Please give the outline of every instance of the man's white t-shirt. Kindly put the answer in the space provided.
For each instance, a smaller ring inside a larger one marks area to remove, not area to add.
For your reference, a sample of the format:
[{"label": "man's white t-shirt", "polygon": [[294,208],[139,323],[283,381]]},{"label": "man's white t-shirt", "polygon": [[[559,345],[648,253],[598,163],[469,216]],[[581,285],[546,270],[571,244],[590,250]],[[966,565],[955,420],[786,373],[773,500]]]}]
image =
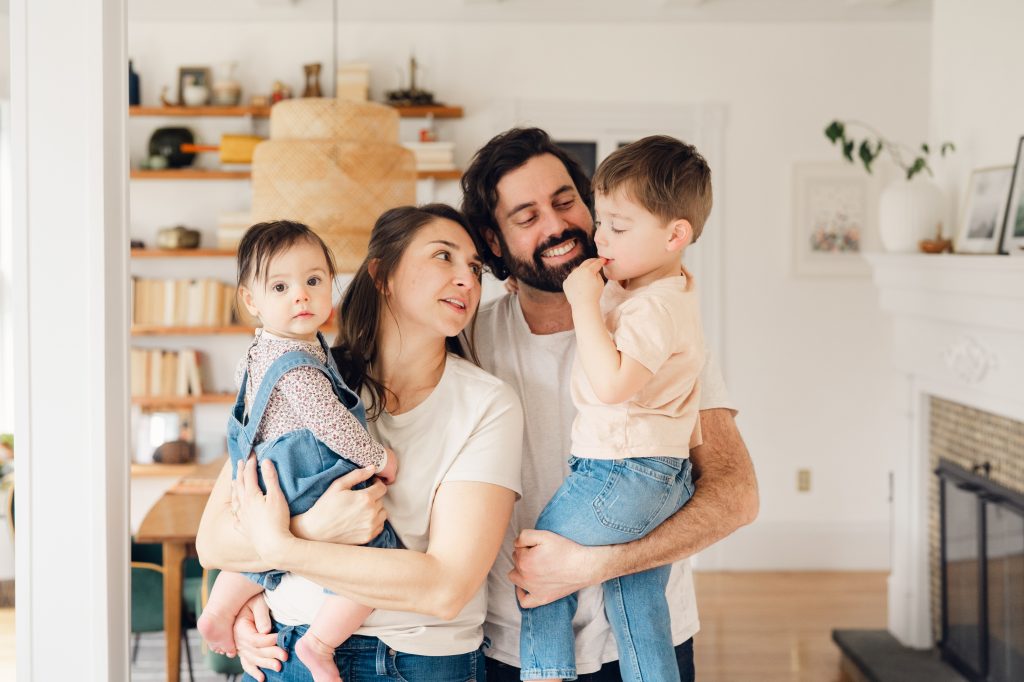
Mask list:
[{"label": "man's white t-shirt", "polygon": [[[508,573],[513,567],[513,541],[522,529],[533,529],[541,511],[567,475],[572,425],[576,414],[569,389],[576,344],[574,331],[535,336],[528,328],[516,295],[505,295],[480,307],[473,336],[482,367],[510,385],[521,396],[525,418],[522,465],[523,496],[514,509],[512,520],[488,580],[487,616],[484,629],[490,643],[485,655],[519,668],[520,615]],[[574,626],[576,641],[576,663],[579,674],[595,672],[604,663],[619,659],[616,644],[604,612],[602,587],[594,586],[580,591]],[[685,560],[674,564],[666,592],[672,623],[673,642],[678,645],[692,637],[700,629],[690,564]],[[731,408],[720,370],[710,354],[700,379],[703,386],[700,409]]]},{"label": "man's white t-shirt", "polygon": [[[390,521],[406,548],[422,552],[427,549],[433,500],[438,487],[446,481],[472,481],[496,484],[521,494],[521,444],[523,417],[519,398],[507,384],[461,358],[449,354],[441,380],[431,394],[416,408],[398,415],[381,414],[377,420],[368,423],[368,430],[378,441],[395,451],[400,461],[398,477],[382,499]],[[417,613],[374,610],[356,634],[377,637],[396,650],[417,655],[455,655],[473,651],[481,645],[487,597],[485,584],[455,618],[449,621]],[[302,577],[286,573],[277,589],[264,593],[275,620],[286,625],[309,624],[326,596],[321,587]]]}]

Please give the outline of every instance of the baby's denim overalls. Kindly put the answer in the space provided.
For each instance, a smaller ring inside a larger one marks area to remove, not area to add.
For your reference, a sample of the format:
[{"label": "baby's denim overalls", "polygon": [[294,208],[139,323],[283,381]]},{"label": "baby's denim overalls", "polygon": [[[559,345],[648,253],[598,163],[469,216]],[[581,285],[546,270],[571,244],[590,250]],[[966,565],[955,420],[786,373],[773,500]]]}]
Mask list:
[{"label": "baby's denim overalls", "polygon": [[[326,364],[304,351],[289,351],[274,361],[262,379],[249,415],[245,417],[245,399],[248,370],[244,373],[238,395],[228,423],[227,445],[232,464],[232,477],[237,476],[238,461],[243,461],[255,450],[258,462],[268,459],[274,463],[281,487],[292,516],[307,512],[335,479],[360,467],[329,448],[308,429],[299,429],[253,447],[253,442],[275,385],[288,371],[305,365],[321,371],[329,380],[338,399],[366,428],[365,409],[358,395],[349,389],[341,377],[322,335],[318,333],[318,339],[327,354]],[[285,572],[273,570],[265,572],[244,574],[270,591],[276,588]],[[375,547],[392,548],[400,545],[391,524],[386,522],[383,531],[366,545]],[[370,484],[368,480],[353,487],[358,490]],[[258,473],[261,490],[266,491],[262,476]]]}]

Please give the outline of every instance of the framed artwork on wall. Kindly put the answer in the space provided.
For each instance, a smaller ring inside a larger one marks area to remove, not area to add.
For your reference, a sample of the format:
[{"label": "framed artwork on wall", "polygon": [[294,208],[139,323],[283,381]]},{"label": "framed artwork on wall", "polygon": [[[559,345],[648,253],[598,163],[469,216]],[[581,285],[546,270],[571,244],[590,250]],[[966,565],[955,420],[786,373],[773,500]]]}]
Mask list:
[{"label": "framed artwork on wall", "polygon": [[799,275],[822,276],[864,276],[870,271],[861,253],[875,248],[875,233],[874,222],[877,211],[877,185],[873,178],[856,166],[840,162],[798,163],[794,165],[792,180],[793,186],[792,210],[793,256],[794,272]]},{"label": "framed artwork on wall", "polygon": [[977,169],[972,172],[969,181],[961,221],[957,231],[955,251],[961,253],[994,254],[998,252],[1003,231],[1005,213],[1013,175],[1014,166],[999,166]]},{"label": "framed artwork on wall", "polygon": [[1024,137],[1021,137],[1018,143],[1016,158],[1008,200],[1006,207],[1000,253],[1008,253],[1016,255],[1024,255],[1024,158]]}]

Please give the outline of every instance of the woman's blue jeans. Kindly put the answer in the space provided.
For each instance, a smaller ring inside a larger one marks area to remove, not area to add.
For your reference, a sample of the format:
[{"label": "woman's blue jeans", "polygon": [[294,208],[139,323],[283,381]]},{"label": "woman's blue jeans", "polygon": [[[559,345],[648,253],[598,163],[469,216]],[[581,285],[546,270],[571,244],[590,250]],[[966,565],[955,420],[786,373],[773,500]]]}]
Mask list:
[{"label": "woman's blue jeans", "polygon": [[[481,649],[463,654],[444,656],[427,656],[403,653],[392,649],[378,638],[353,635],[335,651],[335,663],[344,682],[476,682],[485,680],[485,662]],[[295,654],[294,645],[308,629],[308,625],[290,626],[276,625],[278,632],[278,645],[288,653],[288,660],[283,663],[280,672],[262,668],[268,682],[313,682],[308,670]],[[245,675],[243,679],[248,682],[254,681],[251,676]]]},{"label": "woman's blue jeans", "polygon": [[[694,493],[689,459],[656,457],[607,460],[570,457],[570,473],[538,518],[537,529],[548,530],[587,546],[620,544],[640,539],[681,508]],[[671,638],[670,616],[665,591],[671,567],[665,566],[616,578],[603,583],[606,616],[617,642],[622,679],[631,682],[679,680],[679,671]],[[523,610],[520,642],[521,680],[559,678],[576,679],[575,642],[572,621],[577,609],[576,593],[542,606]]]}]

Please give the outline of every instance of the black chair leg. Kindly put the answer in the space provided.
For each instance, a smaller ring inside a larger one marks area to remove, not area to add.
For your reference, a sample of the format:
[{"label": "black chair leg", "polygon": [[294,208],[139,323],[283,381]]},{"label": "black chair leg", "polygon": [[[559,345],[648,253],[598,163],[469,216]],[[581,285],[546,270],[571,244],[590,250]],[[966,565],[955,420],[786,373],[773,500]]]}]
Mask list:
[{"label": "black chair leg", "polygon": [[135,665],[137,658],[141,636],[141,633],[134,633],[133,647],[132,650],[131,663]]},{"label": "black chair leg", "polygon": [[194,682],[191,656],[188,638],[187,634],[187,630],[183,628],[182,633],[183,642],[190,682]]}]

